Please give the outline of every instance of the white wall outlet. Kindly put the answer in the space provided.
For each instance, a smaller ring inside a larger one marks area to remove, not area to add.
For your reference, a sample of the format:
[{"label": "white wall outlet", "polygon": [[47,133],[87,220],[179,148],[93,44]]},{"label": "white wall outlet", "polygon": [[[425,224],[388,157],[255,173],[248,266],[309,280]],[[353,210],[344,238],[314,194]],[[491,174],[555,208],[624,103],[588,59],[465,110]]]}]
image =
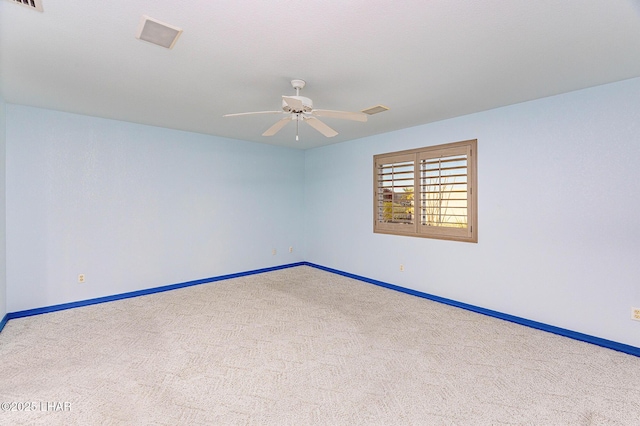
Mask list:
[{"label": "white wall outlet", "polygon": [[277,253],[276,249],[274,247],[272,250],[272,255],[276,255]]},{"label": "white wall outlet", "polygon": [[84,283],[85,281],[85,275],[83,274],[79,274],[78,277],[78,283]]},{"label": "white wall outlet", "polygon": [[400,264],[400,268],[399,266],[400,272],[404,272],[404,264]]},{"label": "white wall outlet", "polygon": [[637,308],[633,307],[632,310],[632,319],[635,320],[640,321],[640,308]]},{"label": "white wall outlet", "polygon": [[289,248],[289,253],[293,253],[293,248],[291,245]]}]

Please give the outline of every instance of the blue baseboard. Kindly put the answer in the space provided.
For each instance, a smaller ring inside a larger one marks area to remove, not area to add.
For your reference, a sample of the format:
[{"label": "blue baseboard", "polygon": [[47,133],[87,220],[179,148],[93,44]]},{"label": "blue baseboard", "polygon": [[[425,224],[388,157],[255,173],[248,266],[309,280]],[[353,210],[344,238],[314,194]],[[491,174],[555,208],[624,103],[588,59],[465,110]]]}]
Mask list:
[{"label": "blue baseboard", "polygon": [[9,319],[9,315],[7,314],[5,314],[5,315],[0,322],[0,332],[1,332]]},{"label": "blue baseboard", "polygon": [[118,300],[172,290],[207,283],[257,274],[300,266],[307,266],[393,290],[482,314],[581,341],[640,357],[640,348],[550,325],[472,305],[391,284],[304,261],[295,263],[224,275],[191,281],[147,289],[62,304],[39,308],[7,313],[0,322],[0,333],[9,319],[26,317],[51,312]]},{"label": "blue baseboard", "polygon": [[325,271],[372,284],[419,297],[493,317],[566,337],[622,352],[639,357],[640,357],[640,348],[593,336],[523,318],[476,306],[441,297],[391,284],[365,277],[318,265],[308,262],[303,262],[306,266],[310,266]]},{"label": "blue baseboard", "polygon": [[8,313],[3,321],[2,327],[7,320],[12,319],[25,317],[63,310],[107,302],[151,294],[168,291],[191,286],[257,274],[305,265],[304,261],[295,263],[265,268],[207,278],[191,281],[136,291],[96,298],[38,308]]}]

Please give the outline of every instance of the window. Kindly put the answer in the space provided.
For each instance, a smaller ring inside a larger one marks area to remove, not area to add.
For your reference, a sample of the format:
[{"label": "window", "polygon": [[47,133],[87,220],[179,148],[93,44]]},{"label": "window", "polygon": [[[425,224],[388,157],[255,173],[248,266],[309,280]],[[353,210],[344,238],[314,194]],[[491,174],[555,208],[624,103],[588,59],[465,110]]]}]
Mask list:
[{"label": "window", "polygon": [[471,242],[477,242],[477,140],[466,141],[385,154],[374,155],[374,232],[401,235]]}]

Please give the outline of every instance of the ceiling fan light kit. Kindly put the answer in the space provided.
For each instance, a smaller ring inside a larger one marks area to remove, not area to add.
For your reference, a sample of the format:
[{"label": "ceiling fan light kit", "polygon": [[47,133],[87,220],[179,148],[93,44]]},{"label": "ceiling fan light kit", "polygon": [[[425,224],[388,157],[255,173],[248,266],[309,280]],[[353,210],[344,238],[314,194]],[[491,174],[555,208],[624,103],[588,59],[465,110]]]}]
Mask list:
[{"label": "ceiling fan light kit", "polygon": [[334,137],[339,133],[317,118],[317,116],[335,118],[363,122],[367,122],[367,115],[362,112],[354,112],[327,110],[314,109],[312,99],[300,95],[300,90],[306,86],[305,80],[295,79],[290,82],[292,86],[296,91],[296,95],[292,96],[282,95],[282,111],[264,111],[241,113],[227,114],[222,117],[262,114],[286,114],[286,116],[273,125],[262,134],[264,136],[272,136],[279,132],[289,121],[296,121],[296,141],[299,140],[298,129],[298,123],[301,121],[305,122],[326,137]]}]

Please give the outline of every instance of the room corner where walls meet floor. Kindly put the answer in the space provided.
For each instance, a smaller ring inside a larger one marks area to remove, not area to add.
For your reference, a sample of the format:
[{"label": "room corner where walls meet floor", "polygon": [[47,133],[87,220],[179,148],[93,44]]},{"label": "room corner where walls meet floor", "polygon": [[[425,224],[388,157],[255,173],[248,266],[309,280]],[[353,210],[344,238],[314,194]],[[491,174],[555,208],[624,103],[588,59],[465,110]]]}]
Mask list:
[{"label": "room corner where walls meet floor", "polygon": [[16,312],[7,313],[0,323],[0,333],[9,320],[63,310],[157,293],[213,282],[301,266],[307,266],[360,281],[429,300],[510,322],[603,347],[635,356],[640,357],[640,348],[609,340],[542,323],[449,299],[399,286],[370,278],[303,261],[294,263],[230,274],[190,281],[142,290],[97,298]]}]

